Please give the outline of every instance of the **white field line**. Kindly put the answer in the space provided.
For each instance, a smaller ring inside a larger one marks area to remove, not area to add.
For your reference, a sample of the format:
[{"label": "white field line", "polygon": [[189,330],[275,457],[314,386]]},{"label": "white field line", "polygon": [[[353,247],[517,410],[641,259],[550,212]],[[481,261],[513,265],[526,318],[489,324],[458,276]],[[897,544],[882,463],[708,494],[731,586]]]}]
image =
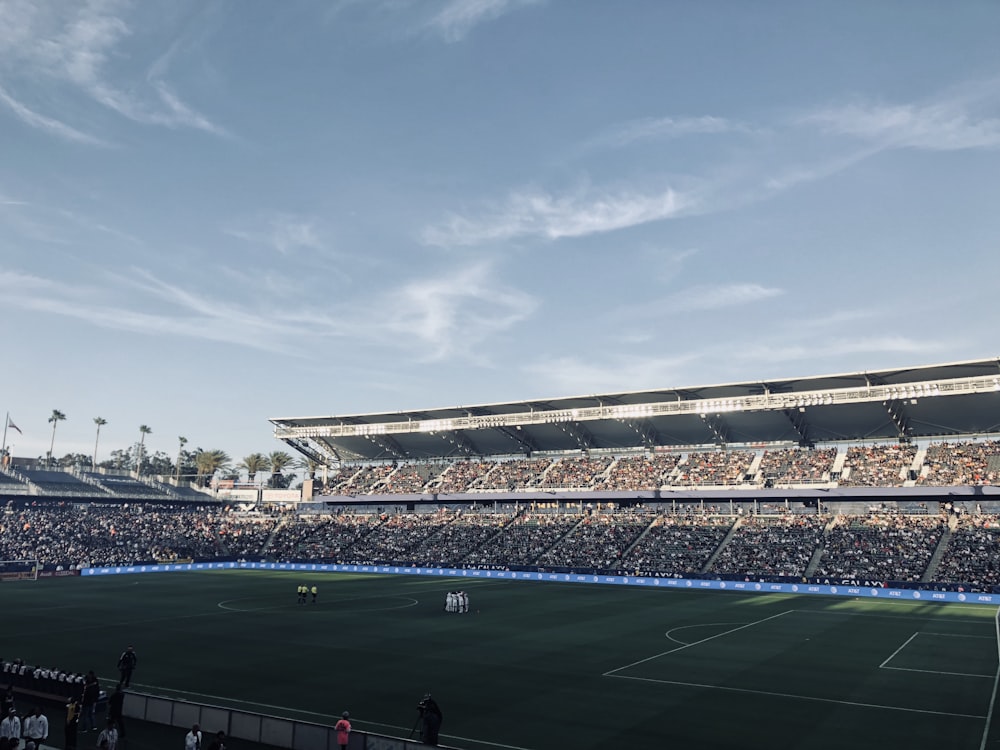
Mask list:
[{"label": "white field line", "polygon": [[671,634],[677,631],[694,628],[720,626],[740,625],[744,623],[724,622],[726,623],[699,623],[673,628],[665,633],[665,637],[669,640],[682,645],[690,645],[689,642],[684,642],[673,638]]},{"label": "white field line", "polygon": [[[994,681],[991,697],[988,709],[981,741],[980,750],[985,750],[992,721],[997,694],[1000,683],[1000,662],[998,666]],[[998,611],[995,621],[996,625],[996,632],[998,648],[998,655],[1000,655],[1000,611]]]},{"label": "white field line", "polygon": [[607,674],[613,678],[634,680],[671,685],[749,694],[764,695],[791,699],[877,709],[944,716],[956,718],[983,719],[988,717],[982,716],[903,707],[815,697],[784,693],[725,686],[685,682],[633,676]]},{"label": "white field line", "polygon": [[[796,609],[795,612],[819,615],[834,616],[859,617],[900,620],[917,620],[924,622],[955,623],[955,620],[941,617],[933,618],[915,616],[879,614],[871,614],[859,611],[832,611],[808,609]],[[962,624],[985,624],[985,621],[963,620]],[[907,602],[892,601],[891,604],[898,605],[908,604]],[[891,603],[887,600],[878,602],[884,604]],[[972,609],[972,606],[964,606],[968,609]],[[979,607],[977,611],[983,611]]]},{"label": "white field line", "polygon": [[941,675],[945,675],[980,678],[994,678],[992,674],[986,675],[974,673],[965,673],[946,671],[886,666],[889,662],[918,636],[951,637],[978,638],[976,639],[985,638],[985,636],[978,636],[959,634],[947,634],[919,631],[915,633],[885,660],[879,667],[881,669]]},{"label": "white field line", "polygon": [[[406,600],[408,604],[368,609],[338,610],[337,614],[347,614],[361,612],[386,611],[411,607],[419,604],[419,600],[408,596],[391,595],[387,596],[377,596],[359,597],[325,600],[323,604],[340,604],[349,602],[384,599]],[[248,613],[252,612],[278,610],[291,608],[287,602],[263,607],[247,608],[242,608],[226,606],[235,602],[250,600],[259,600],[261,597],[245,597],[237,599],[227,600],[217,603],[218,607],[227,611]],[[317,609],[312,604],[298,605],[312,610]]]},{"label": "white field line", "polygon": [[908,668],[885,666],[880,668],[888,670],[899,671],[922,673],[938,675],[944,675],[966,677],[991,679],[995,676],[992,674],[982,674],[964,673],[944,671]]},{"label": "white field line", "polygon": [[679,646],[679,647],[654,655],[606,672],[601,676],[612,676],[616,673],[632,667],[685,649],[693,646],[708,642],[715,639],[747,628],[752,627],[788,614],[795,610],[788,610],[778,614],[725,631],[701,640]]},{"label": "white field line", "polygon": [[899,653],[911,642],[919,635],[919,631],[914,633],[899,647],[886,659],[879,665],[879,668],[883,668]]}]

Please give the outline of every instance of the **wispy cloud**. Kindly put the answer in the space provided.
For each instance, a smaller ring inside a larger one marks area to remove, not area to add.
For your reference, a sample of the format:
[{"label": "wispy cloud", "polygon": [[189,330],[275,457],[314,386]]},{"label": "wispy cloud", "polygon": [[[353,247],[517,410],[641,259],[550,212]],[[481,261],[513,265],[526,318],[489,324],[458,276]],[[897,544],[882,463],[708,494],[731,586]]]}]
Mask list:
[{"label": "wispy cloud", "polygon": [[620,124],[606,132],[597,136],[587,144],[591,146],[621,147],[640,141],[655,139],[669,139],[692,135],[735,133],[748,133],[754,131],[748,125],[725,118],[712,116],[698,116],[696,117],[678,117],[644,118]]},{"label": "wispy cloud", "polygon": [[[531,317],[538,303],[531,295],[498,282],[489,264],[480,263],[365,295],[365,304],[355,297],[289,304],[287,294],[277,298],[267,295],[200,293],[195,288],[167,281],[142,268],[106,275],[102,281],[68,283],[14,270],[0,270],[0,305],[24,312],[57,315],[102,328],[151,336],[170,336],[222,343],[306,357],[321,342],[335,340],[342,346],[397,352],[415,361],[439,361],[451,358],[472,358],[483,343]],[[229,275],[230,279],[243,282],[245,289],[260,289],[260,279],[251,275]]]},{"label": "wispy cloud", "polygon": [[486,340],[530,318],[537,307],[537,300],[527,293],[497,282],[491,264],[480,263],[469,267],[456,269],[451,273],[408,282],[401,288],[384,295],[374,309],[385,311],[374,316],[375,323],[395,340],[414,342],[424,360],[440,360],[453,356],[469,356]]},{"label": "wispy cloud", "polygon": [[[561,394],[606,393],[701,384],[708,382],[727,382],[734,372],[780,372],[788,378],[787,368],[805,364],[813,376],[819,371],[838,372],[865,365],[846,364],[856,357],[868,364],[874,354],[884,361],[900,355],[911,355],[917,360],[946,353],[950,345],[939,340],[919,339],[896,335],[875,335],[801,340],[777,340],[747,345],[740,340],[723,340],[708,346],[673,352],[667,356],[625,354],[604,350],[587,357],[567,356],[538,359],[524,366],[523,370],[542,387]],[[649,342],[641,342],[645,349]]]},{"label": "wispy cloud", "polygon": [[960,100],[945,100],[928,104],[885,105],[881,104],[855,104],[826,108],[809,114],[800,119],[801,123],[813,125],[828,133],[854,137],[874,142],[888,148],[909,148],[944,151],[1000,147],[1000,119],[974,116]]},{"label": "wispy cloud", "polygon": [[948,343],[927,338],[914,338],[898,335],[881,335],[863,336],[855,337],[833,337],[820,340],[794,341],[755,344],[748,347],[734,346],[730,348],[730,355],[734,361],[744,362],[753,365],[797,362],[838,361],[853,355],[886,354],[911,354],[922,357],[934,355],[947,350]]},{"label": "wispy cloud", "polygon": [[599,356],[583,358],[572,356],[539,359],[524,366],[524,371],[536,382],[553,393],[565,394],[606,393],[633,391],[664,386],[668,384],[680,385],[685,378],[687,369],[699,361],[703,354],[696,352],[690,352],[663,357],[623,355],[609,353]]},{"label": "wispy cloud", "polygon": [[41,130],[64,140],[92,145],[105,146],[110,145],[101,139],[81,131],[55,119],[40,114],[30,109],[7,92],[4,88],[0,87],[0,100],[10,108],[16,116],[29,126]]},{"label": "wispy cloud", "polygon": [[298,250],[326,251],[329,245],[325,237],[325,230],[321,229],[316,218],[286,214],[278,214],[266,220],[264,228],[258,229],[224,229],[226,234],[248,242],[265,245],[286,256]]},{"label": "wispy cloud", "polygon": [[[0,304],[26,311],[58,315],[103,328],[138,333],[149,336],[167,335],[235,344],[270,351],[278,351],[290,354],[300,350],[290,345],[291,336],[301,336],[301,321],[284,318],[280,311],[256,311],[246,306],[223,302],[212,296],[202,296],[159,280],[145,272],[137,272],[131,277],[113,277],[114,288],[84,283],[66,283],[16,271],[2,270],[0,274]],[[128,303],[122,290],[129,287],[141,290],[167,304],[158,312],[148,303]],[[108,300],[98,303],[94,299]]]},{"label": "wispy cloud", "polygon": [[633,321],[637,320],[652,321],[679,313],[703,312],[741,307],[758,303],[784,295],[785,290],[752,282],[698,285],[648,301],[632,304],[627,304],[607,313],[609,319],[620,321]]},{"label": "wispy cloud", "polygon": [[708,311],[741,306],[784,295],[784,290],[755,283],[700,285],[669,296],[658,304],[666,311]]},{"label": "wispy cloud", "polygon": [[[69,5],[48,0],[21,2],[14,0],[0,7],[0,70],[5,70],[8,78],[21,79],[35,87],[68,85],[108,109],[134,122],[173,128],[191,128],[226,136],[226,131],[180,99],[163,78],[166,66],[163,62],[155,63],[144,84],[134,79],[118,62],[125,57],[120,45],[133,35],[126,18],[127,4],[116,0],[95,0]],[[93,144],[102,141],[57,118],[38,112],[10,94],[8,89],[2,99],[24,123],[64,139]],[[61,99],[66,91],[60,90]]]},{"label": "wispy cloud", "polygon": [[439,34],[448,42],[457,42],[466,37],[472,29],[483,23],[492,21],[516,9],[539,3],[541,0],[448,0],[443,8],[426,23],[427,28]]},{"label": "wispy cloud", "polygon": [[553,239],[582,236],[611,231],[678,216],[693,208],[693,200],[670,189],[649,193],[626,192],[586,193],[573,195],[557,196],[541,191],[513,192],[503,204],[488,208],[479,215],[453,215],[442,224],[428,227],[422,232],[421,239],[426,244],[442,246],[473,245],[525,236]]}]

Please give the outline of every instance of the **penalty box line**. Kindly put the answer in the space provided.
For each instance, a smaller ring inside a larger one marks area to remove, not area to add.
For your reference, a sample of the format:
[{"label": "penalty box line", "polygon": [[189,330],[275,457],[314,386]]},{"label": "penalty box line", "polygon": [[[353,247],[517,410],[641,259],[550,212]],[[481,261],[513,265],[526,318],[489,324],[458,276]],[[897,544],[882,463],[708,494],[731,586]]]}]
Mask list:
[{"label": "penalty box line", "polygon": [[703,639],[668,650],[634,662],[608,671],[602,674],[602,676],[622,676],[615,674],[630,668],[694,646],[702,644],[713,640],[778,618],[791,613],[796,610],[788,610],[778,614],[731,629]]},{"label": "penalty box line", "polygon": [[751,689],[726,686],[667,680],[652,678],[610,674],[609,676],[621,679],[634,680],[661,684],[740,693],[770,696],[798,700],[835,704],[849,706],[943,716],[955,718],[962,718],[982,720],[988,717],[980,715],[973,715],[923,709],[849,701]]},{"label": "penalty box line", "polygon": [[987,638],[983,636],[959,634],[937,633],[918,631],[913,633],[910,637],[879,665],[879,669],[939,675],[993,679],[993,674],[964,673],[947,671],[897,667],[889,666],[890,662],[912,642],[919,636],[923,635],[937,637]]}]

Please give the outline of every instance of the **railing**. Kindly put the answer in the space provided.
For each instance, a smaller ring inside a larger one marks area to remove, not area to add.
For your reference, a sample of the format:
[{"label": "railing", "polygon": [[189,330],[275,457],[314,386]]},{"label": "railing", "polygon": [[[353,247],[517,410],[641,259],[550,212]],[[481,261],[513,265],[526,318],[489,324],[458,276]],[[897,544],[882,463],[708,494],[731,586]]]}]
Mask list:
[{"label": "railing", "polygon": [[[290,750],[338,750],[337,733],[332,726],[216,706],[167,697],[128,692],[125,697],[123,712],[126,717],[181,728],[189,728],[195,724],[199,725],[205,737],[211,737],[221,729],[229,738],[254,742]],[[417,750],[428,747],[418,740],[400,738],[352,729],[348,750]],[[449,746],[439,745],[447,750]]]}]

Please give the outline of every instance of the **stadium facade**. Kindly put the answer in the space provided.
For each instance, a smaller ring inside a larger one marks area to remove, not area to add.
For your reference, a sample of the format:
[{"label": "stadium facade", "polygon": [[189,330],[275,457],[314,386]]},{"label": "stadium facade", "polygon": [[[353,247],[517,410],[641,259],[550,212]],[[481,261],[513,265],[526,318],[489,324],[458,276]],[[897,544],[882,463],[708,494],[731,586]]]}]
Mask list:
[{"label": "stadium facade", "polygon": [[[924,366],[814,376],[405,411],[333,416],[271,418],[275,437],[324,468],[338,470],[370,464],[504,460],[515,458],[680,453],[700,451],[768,450],[795,446],[806,448],[894,442],[900,444],[995,437],[1000,429],[1000,357]],[[823,486],[768,487],[766,483],[741,483],[739,489],[752,491],[762,496],[807,497],[822,493],[862,498],[867,494],[884,495],[888,488],[839,488],[836,471]],[[596,493],[595,498],[611,499],[700,496],[735,490],[737,486],[664,488],[654,492]],[[901,495],[942,494],[942,487],[918,487],[915,475],[891,490]],[[966,486],[949,489],[947,494],[992,494],[993,487]]]}]

